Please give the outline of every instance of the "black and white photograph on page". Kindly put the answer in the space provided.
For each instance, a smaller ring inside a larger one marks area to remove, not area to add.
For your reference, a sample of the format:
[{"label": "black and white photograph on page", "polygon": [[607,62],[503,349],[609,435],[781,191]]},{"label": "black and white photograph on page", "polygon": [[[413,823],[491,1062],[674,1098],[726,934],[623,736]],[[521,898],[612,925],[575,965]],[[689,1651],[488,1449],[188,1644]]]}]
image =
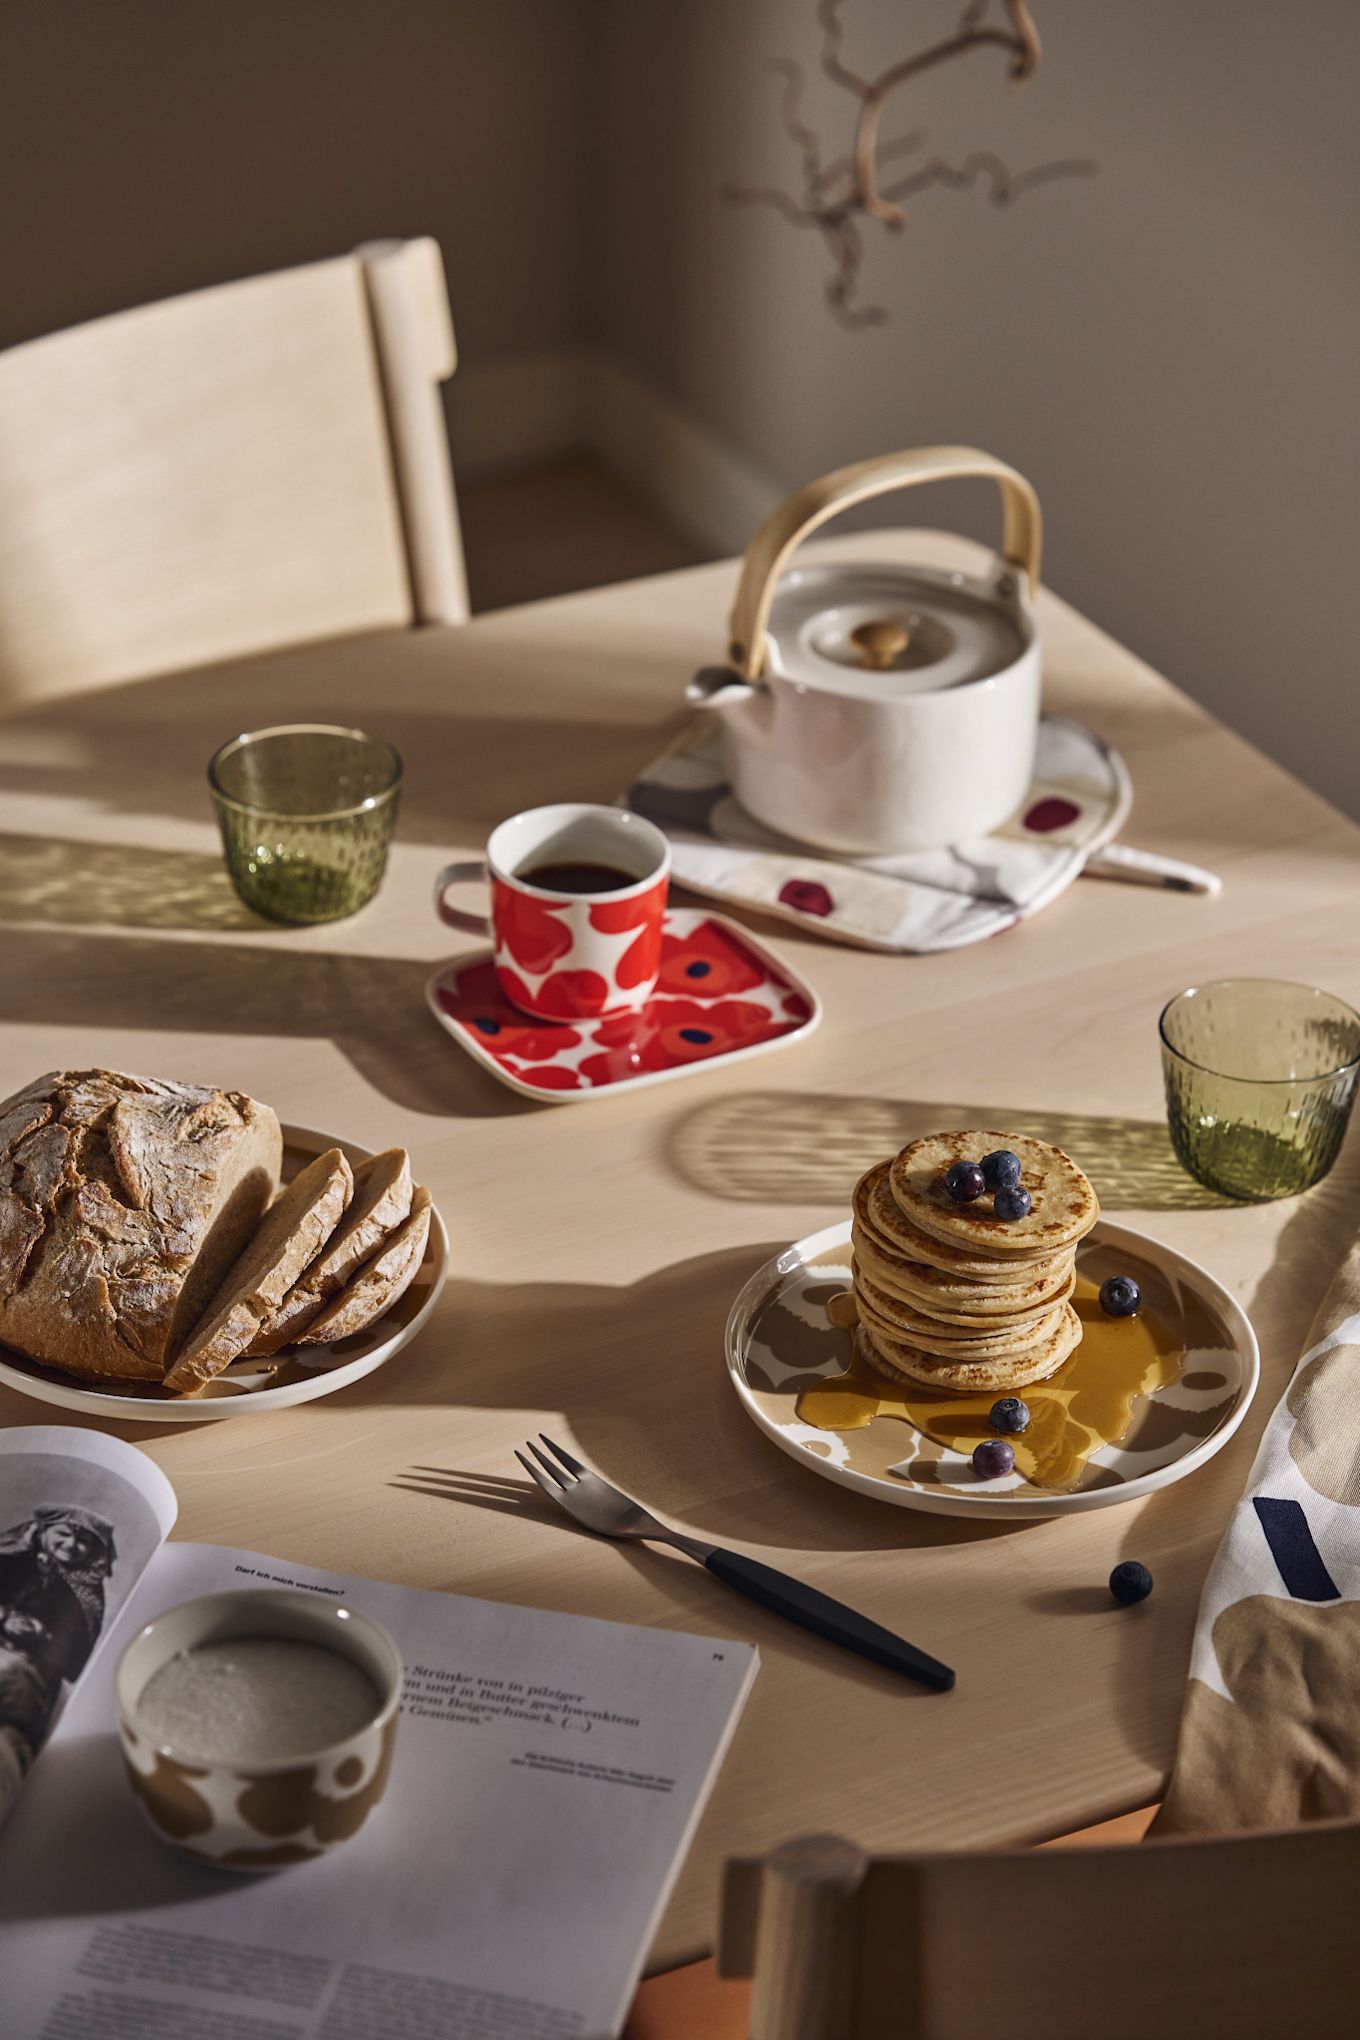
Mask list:
[{"label": "black and white photograph on page", "polygon": [[66,1697],[168,1528],[157,1469],[150,1461],[111,1440],[94,1441],[113,1450],[91,1457],[91,1433],[13,1429],[0,1437],[0,1821],[4,1817]]}]

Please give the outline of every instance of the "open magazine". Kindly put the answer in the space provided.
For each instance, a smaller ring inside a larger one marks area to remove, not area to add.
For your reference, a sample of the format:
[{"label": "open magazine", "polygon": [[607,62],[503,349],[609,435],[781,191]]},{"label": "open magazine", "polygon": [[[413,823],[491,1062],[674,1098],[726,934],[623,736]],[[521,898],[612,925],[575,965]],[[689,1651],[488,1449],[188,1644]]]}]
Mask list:
[{"label": "open magazine", "polygon": [[[0,2021],[5,2040],[445,2040],[607,2040],[619,2030],[652,1934],[756,1673],[751,1646],[347,1578],[224,1547],[166,1541],[177,1511],[172,1486],[144,1453],[98,1432],[37,1426],[0,1431]],[[353,1603],[391,1631],[407,1667],[391,1780],[382,1802],[354,1838],[324,1857],[262,1877],[216,1870],[184,1858],[152,1833],[127,1782],[115,1730],[112,1676],[123,1646],[148,1618],[191,1596],[251,1585],[287,1585]]]}]

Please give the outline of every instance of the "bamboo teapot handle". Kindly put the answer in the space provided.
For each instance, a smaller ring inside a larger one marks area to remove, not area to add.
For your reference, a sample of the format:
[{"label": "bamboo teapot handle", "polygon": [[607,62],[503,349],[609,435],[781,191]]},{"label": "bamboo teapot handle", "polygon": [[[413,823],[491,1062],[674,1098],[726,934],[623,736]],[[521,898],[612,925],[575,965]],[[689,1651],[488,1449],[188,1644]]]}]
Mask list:
[{"label": "bamboo teapot handle", "polygon": [[1007,562],[1026,576],[1031,596],[1037,589],[1041,554],[1041,515],[1035,490],[1016,470],[981,450],[952,445],[904,451],[852,464],[806,484],[776,507],[757,530],[745,554],[730,623],[729,657],[734,670],[749,682],[756,682],[766,669],[768,654],[766,632],[776,581],[793,550],[818,527],[851,506],[899,489],[935,481],[968,477],[990,477],[999,484],[1003,505],[1002,554]]}]

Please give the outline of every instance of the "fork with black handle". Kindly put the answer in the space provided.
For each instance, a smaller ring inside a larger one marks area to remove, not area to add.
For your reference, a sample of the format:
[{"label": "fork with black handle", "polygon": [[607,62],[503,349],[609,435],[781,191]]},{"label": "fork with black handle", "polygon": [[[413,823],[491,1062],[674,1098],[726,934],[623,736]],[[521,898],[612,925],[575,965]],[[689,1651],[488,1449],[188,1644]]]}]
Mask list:
[{"label": "fork with black handle", "polygon": [[668,1528],[545,1435],[539,1434],[547,1454],[531,1441],[515,1456],[540,1489],[579,1523],[595,1533],[619,1539],[646,1539],[669,1544],[699,1561],[718,1578],[763,1607],[830,1641],[938,1691],[949,1691],[956,1681],[953,1670],[884,1628],[815,1589],[739,1553],[703,1543]]}]

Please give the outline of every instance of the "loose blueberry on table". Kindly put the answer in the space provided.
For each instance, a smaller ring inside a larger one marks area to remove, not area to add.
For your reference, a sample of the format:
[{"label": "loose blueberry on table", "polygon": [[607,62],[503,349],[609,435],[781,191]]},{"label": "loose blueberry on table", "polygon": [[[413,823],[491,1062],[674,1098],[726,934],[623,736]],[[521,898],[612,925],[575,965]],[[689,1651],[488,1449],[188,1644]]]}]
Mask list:
[{"label": "loose blueberry on table", "polygon": [[1029,1192],[1021,1186],[1004,1187],[996,1192],[994,1199],[994,1210],[997,1217],[1006,1221],[1020,1220],[1030,1212],[1032,1199]]},{"label": "loose blueberry on table", "polygon": [[1004,1397],[996,1401],[991,1408],[988,1421],[992,1429],[1000,1433],[1015,1435],[1022,1433],[1028,1428],[1031,1418],[1029,1407],[1022,1398],[1015,1397]]},{"label": "loose blueberry on table", "polygon": [[1133,1605],[1143,1600],[1151,1593],[1153,1585],[1152,1575],[1146,1566],[1137,1561],[1125,1561],[1115,1567],[1109,1578],[1109,1589],[1116,1601],[1125,1606]]},{"label": "loose blueberry on table", "polygon": [[984,1480],[999,1478],[1011,1472],[1014,1465],[1014,1450],[1003,1438],[982,1440],[972,1452],[972,1464],[977,1475]]},{"label": "loose blueberry on table", "polygon": [[995,1150],[983,1157],[980,1165],[986,1190],[992,1194],[1002,1189],[1016,1187],[1020,1182],[1023,1167],[1019,1157],[1012,1150]]},{"label": "loose blueberry on table", "polygon": [[960,1204],[970,1203],[982,1196],[986,1187],[982,1169],[976,1162],[961,1160],[952,1164],[945,1174],[944,1181],[946,1193],[953,1202]]},{"label": "loose blueberry on table", "polygon": [[1125,1276],[1112,1276],[1103,1282],[1099,1291],[1099,1302],[1102,1312],[1107,1316],[1115,1318],[1125,1318],[1136,1314],[1141,1304],[1141,1292],[1138,1284],[1133,1278]]}]

